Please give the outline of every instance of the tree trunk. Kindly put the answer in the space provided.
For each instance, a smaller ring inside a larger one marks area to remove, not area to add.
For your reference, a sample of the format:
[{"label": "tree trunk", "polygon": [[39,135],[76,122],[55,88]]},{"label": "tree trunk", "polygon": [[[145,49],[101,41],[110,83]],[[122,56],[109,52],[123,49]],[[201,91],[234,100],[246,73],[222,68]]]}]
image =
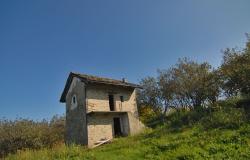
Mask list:
[{"label": "tree trunk", "polygon": [[165,120],[167,109],[168,109],[168,105],[166,101],[164,103],[164,110],[161,116],[161,120],[164,124],[166,122],[166,118]]}]

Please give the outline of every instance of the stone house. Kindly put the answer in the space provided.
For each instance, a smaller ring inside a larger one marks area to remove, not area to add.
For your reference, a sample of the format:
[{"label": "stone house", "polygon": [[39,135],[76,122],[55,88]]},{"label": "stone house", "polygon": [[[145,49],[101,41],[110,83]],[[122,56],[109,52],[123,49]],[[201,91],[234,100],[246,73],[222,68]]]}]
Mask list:
[{"label": "stone house", "polygon": [[74,73],[71,72],[68,77],[66,84],[59,102],[66,103],[66,131],[65,140],[67,144],[73,143],[87,145],[90,147],[94,145],[98,141],[102,139],[111,139],[115,137],[133,135],[140,132],[145,127],[139,120],[136,99],[136,88],[142,88],[138,85],[126,82],[126,80],[117,80],[82,74]]}]

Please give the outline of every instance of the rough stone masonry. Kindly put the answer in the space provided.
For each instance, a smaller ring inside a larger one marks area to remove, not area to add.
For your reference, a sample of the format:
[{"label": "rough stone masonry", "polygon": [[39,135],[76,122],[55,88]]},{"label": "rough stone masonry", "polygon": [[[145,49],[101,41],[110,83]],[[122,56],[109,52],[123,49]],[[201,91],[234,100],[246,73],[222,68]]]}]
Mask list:
[{"label": "rough stone masonry", "polygon": [[137,134],[143,130],[144,126],[139,120],[136,99],[136,90],[141,88],[141,86],[122,80],[117,80],[83,74],[73,73],[71,72],[67,80],[65,87],[61,96],[60,102],[66,103],[66,129],[65,140],[67,144],[75,143],[76,144],[88,145],[90,147],[102,139],[112,139],[115,137],[125,136]]}]

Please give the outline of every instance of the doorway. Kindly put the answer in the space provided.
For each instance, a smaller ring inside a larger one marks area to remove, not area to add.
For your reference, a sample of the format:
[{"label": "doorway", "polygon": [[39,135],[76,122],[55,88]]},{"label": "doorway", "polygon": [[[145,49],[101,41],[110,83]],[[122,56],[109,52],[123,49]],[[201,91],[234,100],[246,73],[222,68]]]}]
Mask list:
[{"label": "doorway", "polygon": [[114,95],[109,95],[109,103],[110,111],[114,111],[115,107],[114,100]]},{"label": "doorway", "polygon": [[113,118],[114,124],[114,136],[117,137],[122,136],[121,125],[121,123],[120,118]]}]

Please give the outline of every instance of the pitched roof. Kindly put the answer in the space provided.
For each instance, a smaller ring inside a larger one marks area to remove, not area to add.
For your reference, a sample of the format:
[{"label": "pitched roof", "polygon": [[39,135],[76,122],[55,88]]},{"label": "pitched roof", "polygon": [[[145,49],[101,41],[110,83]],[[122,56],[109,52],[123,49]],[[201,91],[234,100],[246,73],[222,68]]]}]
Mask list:
[{"label": "pitched roof", "polygon": [[66,84],[60,99],[60,102],[65,102],[66,100],[66,96],[68,91],[70,87],[70,85],[74,77],[76,77],[80,79],[84,82],[88,84],[90,83],[101,84],[106,84],[111,85],[124,87],[131,88],[142,88],[141,86],[136,84],[125,82],[121,80],[117,80],[108,78],[100,77],[91,75],[76,73],[70,72],[70,73],[67,80]]}]

